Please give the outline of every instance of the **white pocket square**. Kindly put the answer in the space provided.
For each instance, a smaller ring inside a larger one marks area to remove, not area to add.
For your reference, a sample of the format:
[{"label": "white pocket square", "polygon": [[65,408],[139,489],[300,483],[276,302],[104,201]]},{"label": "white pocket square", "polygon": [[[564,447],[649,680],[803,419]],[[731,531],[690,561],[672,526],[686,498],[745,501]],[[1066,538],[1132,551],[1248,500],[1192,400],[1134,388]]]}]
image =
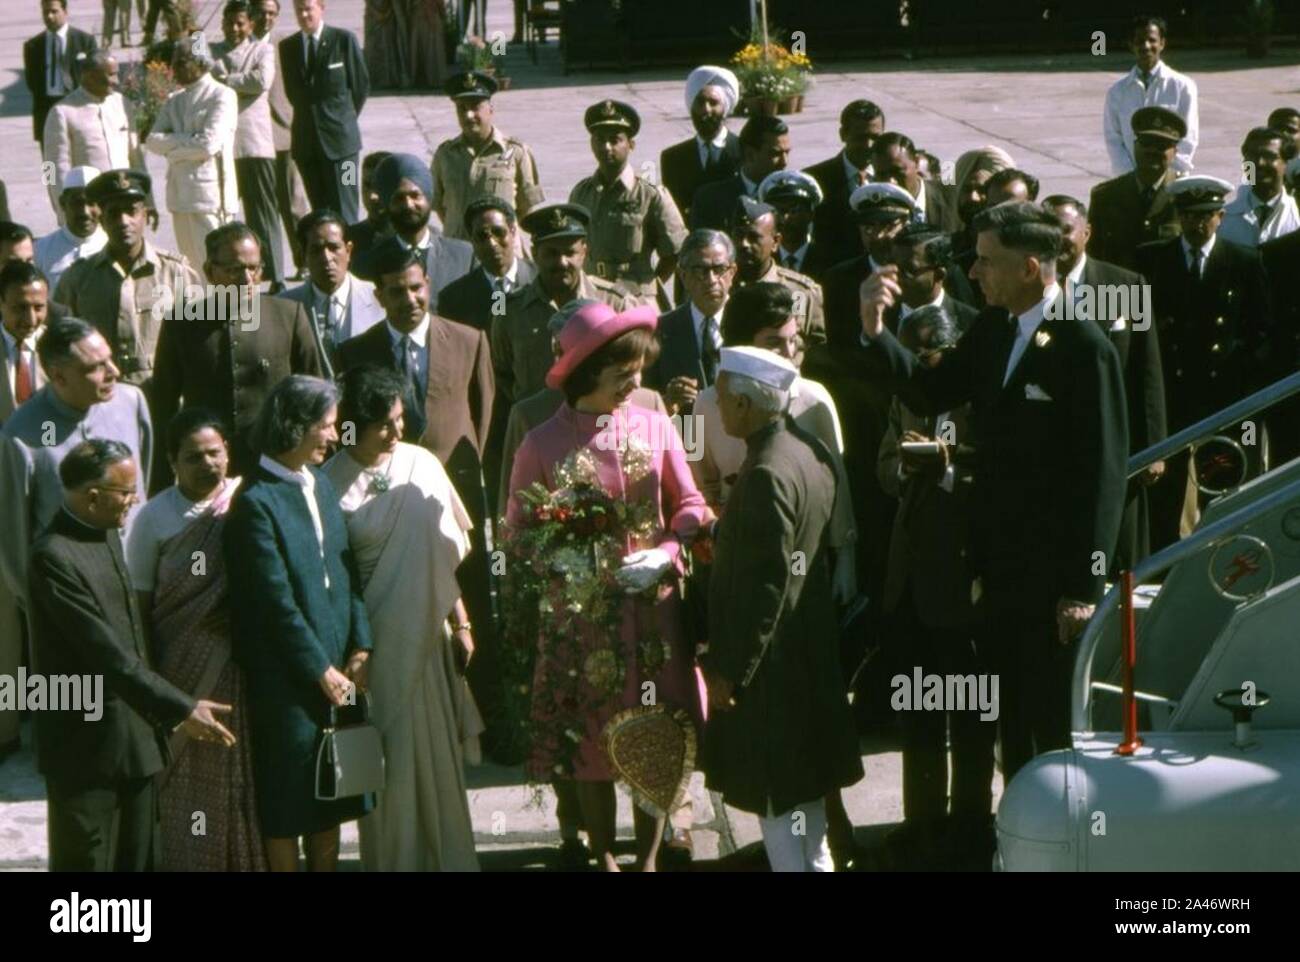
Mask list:
[{"label": "white pocket square", "polygon": [[328,65],[328,69],[341,69],[345,66],[343,62],[336,62]]},{"label": "white pocket square", "polygon": [[86,53],[82,52],[78,52],[75,56],[75,60],[82,60],[86,59]]},{"label": "white pocket square", "polygon": [[1127,319],[1123,317],[1120,317],[1111,324],[1109,328],[1109,332],[1116,332],[1124,330],[1127,325]]},{"label": "white pocket square", "polygon": [[1051,401],[1052,397],[1038,385],[1034,383],[1028,383],[1025,387],[1024,397],[1028,400],[1043,401]]}]

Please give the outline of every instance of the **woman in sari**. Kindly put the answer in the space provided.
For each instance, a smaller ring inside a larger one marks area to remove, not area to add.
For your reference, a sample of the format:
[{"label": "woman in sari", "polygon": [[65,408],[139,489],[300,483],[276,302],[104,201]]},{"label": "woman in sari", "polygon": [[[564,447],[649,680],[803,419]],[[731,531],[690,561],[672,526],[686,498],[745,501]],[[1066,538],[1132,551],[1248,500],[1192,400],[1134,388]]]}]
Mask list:
[{"label": "woman in sari", "polygon": [[394,371],[364,364],[343,375],[340,419],[346,444],[322,469],[339,493],[375,645],[365,679],[372,699],[372,720],[382,735],[386,760],[385,785],[373,812],[359,823],[362,866],[369,871],[478,871],[464,773],[464,741],[476,740],[483,727],[462,674],[473,650],[472,634],[454,572],[469,550],[470,518],[437,457],[420,446],[401,443],[404,379]]},{"label": "woman in sari", "polygon": [[[247,708],[242,674],[232,660],[228,588],[220,543],[226,514],[241,479],[227,477],[228,449],[224,426],[210,411],[189,407],[175,416],[168,427],[167,450],[176,483],[149,501],[140,511],[132,527],[127,547],[128,566],[160,674],[188,693],[234,706],[228,725],[238,741],[233,749],[184,738],[172,738],[172,763],[159,780],[161,843],[160,870],[252,871],[266,869],[254,797]],[[203,812],[203,832],[196,832],[194,812]]]},{"label": "woman in sari", "polygon": [[[545,378],[548,387],[563,390],[567,401],[554,416],[528,433],[516,455],[511,476],[507,523],[512,532],[526,529],[532,516],[524,491],[536,483],[552,492],[564,486],[575,465],[586,464],[600,489],[634,513],[647,506],[653,518],[650,535],[644,539],[626,538],[616,576],[619,595],[613,602],[613,631],[582,614],[575,618],[576,640],[544,636],[539,640],[532,686],[531,719],[535,733],[527,769],[534,780],[573,779],[594,855],[601,869],[619,871],[614,855],[616,803],[613,769],[600,737],[607,723],[618,713],[641,706],[647,691],[654,691],[654,704],[683,710],[698,726],[701,708],[693,670],[693,652],[683,629],[680,600],[672,579],[680,570],[682,540],[692,538],[708,515],[704,500],[695,486],[674,427],[664,414],[628,404],[629,395],[639,386],[641,370],[657,353],[655,308],[646,306],[617,314],[602,302],[579,307],[559,333],[559,356]],[[652,872],[665,820],[649,816],[639,805],[634,808],[639,866]]]}]

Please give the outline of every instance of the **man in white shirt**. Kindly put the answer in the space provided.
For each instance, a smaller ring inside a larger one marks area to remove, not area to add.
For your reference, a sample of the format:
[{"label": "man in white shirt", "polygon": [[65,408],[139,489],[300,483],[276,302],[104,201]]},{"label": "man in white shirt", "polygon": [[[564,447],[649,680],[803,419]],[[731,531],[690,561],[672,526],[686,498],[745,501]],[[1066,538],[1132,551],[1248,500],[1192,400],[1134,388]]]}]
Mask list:
[{"label": "man in white shirt", "polygon": [[74,263],[100,251],[107,244],[107,236],[100,226],[100,209],[86,197],[85,187],[101,173],[97,168],[83,165],[71,169],[65,178],[59,201],[65,225],[40,238],[35,245],[34,262],[46,275],[50,290],[55,289],[63,273]]},{"label": "man in white shirt", "polygon": [[193,266],[207,261],[204,240],[209,232],[239,216],[235,159],[235,143],[238,121],[238,95],[211,75],[214,60],[202,35],[195,33],[189,42],[177,44],[172,67],[180,90],[172,94],[161,109],[146,143],[147,149],[168,159],[167,205],[172,214],[177,247]]},{"label": "man in white shirt", "polygon": [[1285,189],[1284,182],[1287,163],[1296,155],[1295,143],[1282,132],[1258,126],[1248,133],[1241,147],[1244,170],[1253,171],[1254,182],[1240,185],[1232,201],[1225,207],[1223,219],[1217,233],[1225,239],[1252,248],[1300,228],[1300,213],[1295,200]]},{"label": "man in white shirt", "polygon": [[345,239],[346,226],[339,215],[330,211],[316,211],[308,215],[299,223],[299,236],[304,252],[309,281],[283,293],[281,297],[303,304],[311,320],[325,375],[328,379],[334,377],[337,348],[347,340],[362,333],[384,318],[385,310],[376,297],[373,284],[350,274],[352,244]]},{"label": "man in white shirt", "polygon": [[[134,124],[133,112],[117,89],[119,81],[118,63],[107,51],[97,51],[88,58],[81,76],[81,85],[50,110],[45,122],[43,142],[49,197],[56,216],[62,217],[59,201],[65,177],[74,166],[90,166],[102,171],[123,169],[146,170]],[[153,213],[151,221],[156,230],[157,218]],[[148,205],[152,212],[154,206],[151,198]]]},{"label": "man in white shirt", "polygon": [[1135,111],[1145,106],[1163,106],[1180,115],[1186,122],[1186,133],[1179,143],[1174,164],[1175,171],[1185,173],[1193,169],[1193,155],[1198,142],[1199,130],[1197,85],[1191,78],[1170,68],[1160,59],[1166,45],[1166,23],[1162,18],[1143,16],[1135,20],[1132,33],[1132,46],[1137,61],[1135,67],[1111,86],[1106,95],[1103,119],[1103,134],[1114,175],[1120,175],[1135,169],[1134,136],[1129,120]]}]

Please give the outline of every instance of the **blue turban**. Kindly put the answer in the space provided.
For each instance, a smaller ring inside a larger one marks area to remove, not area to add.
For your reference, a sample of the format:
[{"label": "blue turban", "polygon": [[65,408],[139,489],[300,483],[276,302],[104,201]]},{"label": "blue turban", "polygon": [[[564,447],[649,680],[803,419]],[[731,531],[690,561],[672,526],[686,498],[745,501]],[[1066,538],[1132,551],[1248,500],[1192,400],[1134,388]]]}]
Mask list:
[{"label": "blue turban", "polygon": [[394,153],[381,162],[374,173],[374,183],[382,205],[387,208],[402,179],[407,179],[413,182],[424,194],[426,198],[431,200],[433,188],[432,175],[429,165],[415,155],[403,153]]}]

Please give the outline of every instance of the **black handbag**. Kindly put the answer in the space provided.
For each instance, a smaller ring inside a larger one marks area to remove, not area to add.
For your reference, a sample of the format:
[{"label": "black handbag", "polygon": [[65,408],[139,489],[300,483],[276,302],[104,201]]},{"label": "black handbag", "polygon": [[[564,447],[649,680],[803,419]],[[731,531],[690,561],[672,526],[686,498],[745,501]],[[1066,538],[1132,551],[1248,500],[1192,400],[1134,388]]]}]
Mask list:
[{"label": "black handbag", "polygon": [[382,740],[379,730],[369,721],[370,705],[369,693],[359,702],[363,716],[359,723],[342,726],[338,724],[338,709],[331,704],[329,708],[329,723],[323,731],[316,762],[316,800],[332,801],[380,791],[384,788],[385,764]]}]

